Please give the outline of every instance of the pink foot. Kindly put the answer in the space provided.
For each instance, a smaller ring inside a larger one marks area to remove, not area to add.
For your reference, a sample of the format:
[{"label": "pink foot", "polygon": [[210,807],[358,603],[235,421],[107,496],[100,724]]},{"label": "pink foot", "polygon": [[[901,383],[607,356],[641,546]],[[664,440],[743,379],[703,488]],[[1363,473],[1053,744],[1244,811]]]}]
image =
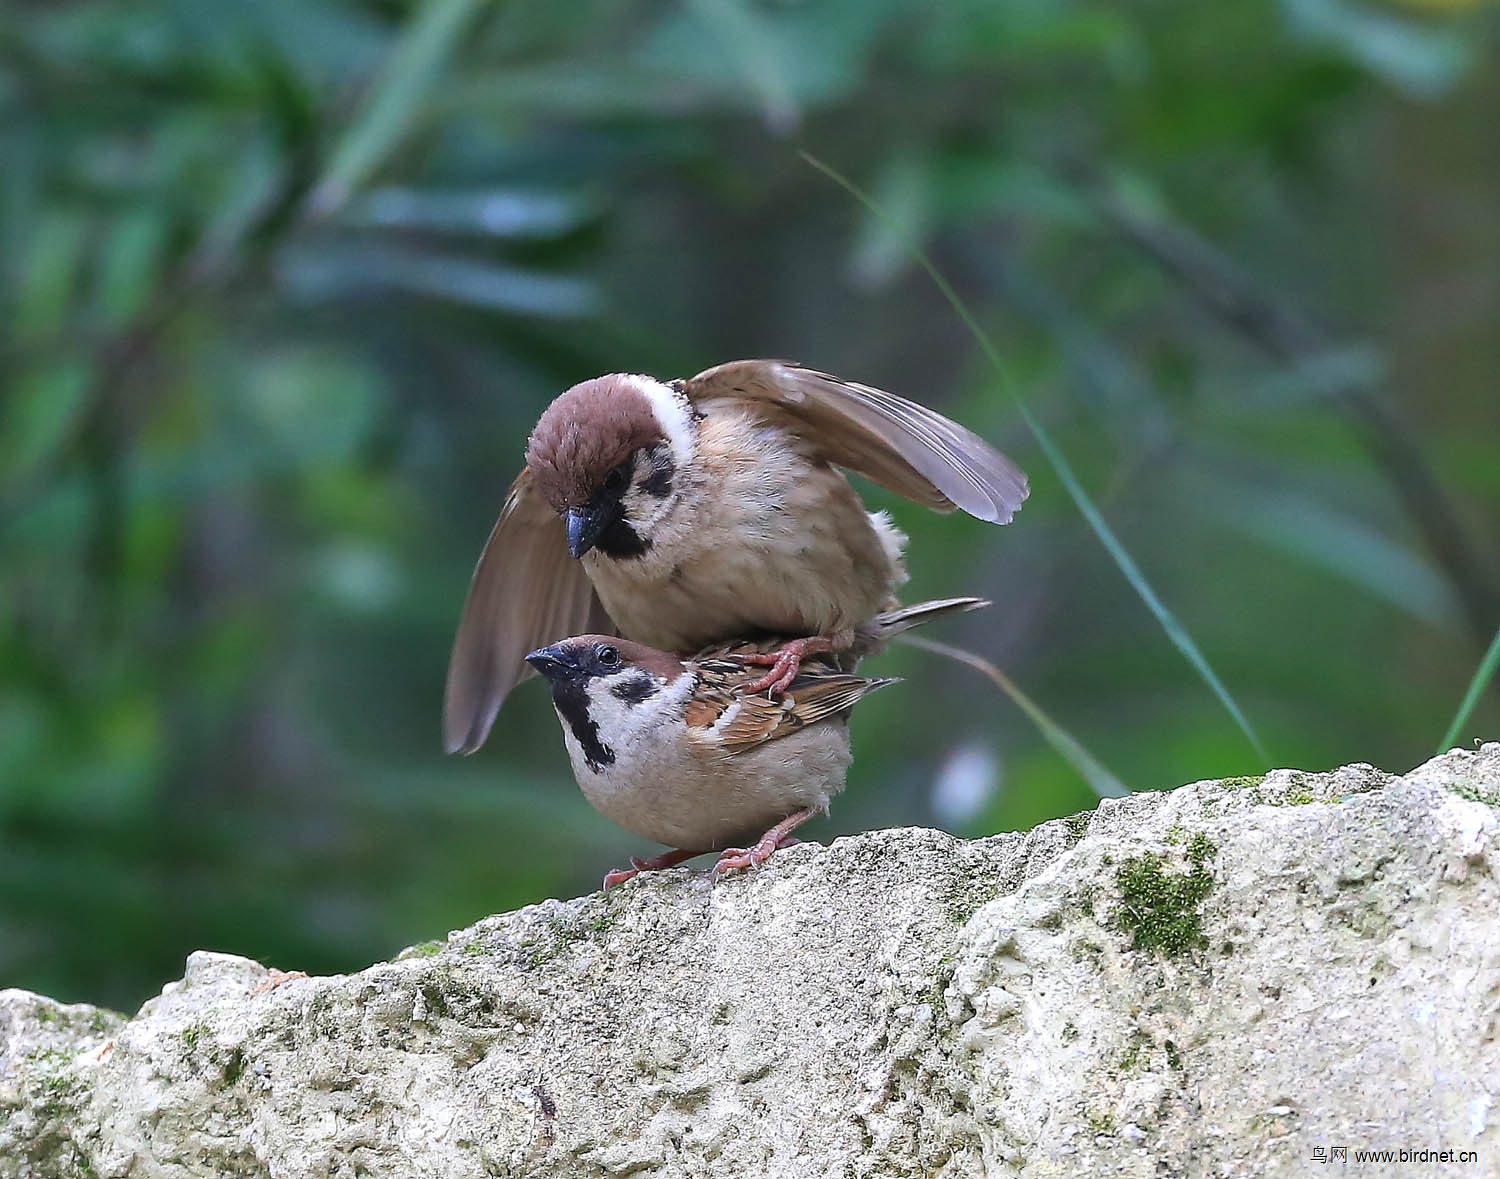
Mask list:
[{"label": "pink foot", "polygon": [[772,653],[753,653],[733,656],[747,666],[767,666],[771,668],[765,675],[743,687],[741,691],[748,695],[768,690],[773,696],[784,692],[797,676],[803,657],[836,649],[833,641],[826,636],[815,636],[788,641]]},{"label": "pink foot", "polygon": [[787,817],[767,831],[762,838],[749,848],[728,848],[723,850],[710,874],[710,879],[716,881],[729,872],[758,866],[770,858],[777,849],[794,845],[800,841],[790,835],[791,831],[818,813],[809,807]]},{"label": "pink foot", "polygon": [[631,869],[613,869],[604,876],[602,886],[605,890],[630,880],[642,872],[663,870],[705,853],[695,850],[679,850],[667,851],[660,855],[646,859],[635,857],[630,858]]}]

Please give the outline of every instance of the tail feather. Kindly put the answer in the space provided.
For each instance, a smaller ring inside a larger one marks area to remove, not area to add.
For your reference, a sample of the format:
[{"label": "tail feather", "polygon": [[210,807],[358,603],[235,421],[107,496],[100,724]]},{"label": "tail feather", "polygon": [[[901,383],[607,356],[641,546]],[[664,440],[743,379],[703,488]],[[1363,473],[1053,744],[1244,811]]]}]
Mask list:
[{"label": "tail feather", "polygon": [[993,604],[988,600],[977,597],[955,597],[926,601],[897,607],[879,614],[856,629],[853,650],[857,658],[873,653],[881,649],[893,638],[921,625],[939,618],[985,608]]}]

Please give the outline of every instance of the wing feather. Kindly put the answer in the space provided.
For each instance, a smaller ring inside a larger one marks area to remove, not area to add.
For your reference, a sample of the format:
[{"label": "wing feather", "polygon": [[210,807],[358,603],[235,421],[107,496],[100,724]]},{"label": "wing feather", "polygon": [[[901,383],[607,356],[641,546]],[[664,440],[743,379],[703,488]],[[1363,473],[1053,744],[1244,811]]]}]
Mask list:
[{"label": "wing feather", "polygon": [[482,745],[510,688],[531,672],[523,657],[540,646],[580,633],[614,634],[616,629],[599,601],[581,565],[568,555],[563,523],[535,487],[528,471],[523,470],[514,483],[476,566],[455,639],[447,676],[443,715],[444,740],[448,752],[471,753]]},{"label": "wing feather", "polygon": [[774,404],[809,427],[808,436],[829,463],[859,472],[889,490],[942,512],[957,507],[980,519],[1002,524],[1010,521],[1029,493],[1028,480],[1015,464],[976,435],[941,414],[887,392],[787,362],[770,360],[746,360],[713,367],[682,383],[687,396],[695,402],[729,398]]},{"label": "wing feather", "polygon": [[797,732],[812,724],[852,709],[864,696],[898,680],[888,678],[874,679],[819,669],[797,677],[780,698],[741,694],[739,688],[759,676],[759,669],[750,669],[731,661],[710,660],[699,664],[701,680],[697,698],[713,705],[688,722],[716,728],[716,743],[727,753],[733,755]]}]

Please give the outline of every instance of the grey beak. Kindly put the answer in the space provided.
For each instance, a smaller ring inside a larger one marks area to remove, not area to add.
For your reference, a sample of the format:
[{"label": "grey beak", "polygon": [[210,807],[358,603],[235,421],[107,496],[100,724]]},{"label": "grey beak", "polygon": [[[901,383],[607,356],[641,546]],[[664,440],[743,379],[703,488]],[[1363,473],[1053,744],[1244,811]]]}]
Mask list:
[{"label": "grey beak", "polygon": [[606,525],[607,511],[598,507],[588,506],[581,508],[568,509],[563,516],[569,553],[576,561],[592,549]]},{"label": "grey beak", "polygon": [[576,663],[572,656],[559,645],[551,645],[533,651],[525,657],[526,661],[539,673],[551,682],[565,677],[576,669]]}]

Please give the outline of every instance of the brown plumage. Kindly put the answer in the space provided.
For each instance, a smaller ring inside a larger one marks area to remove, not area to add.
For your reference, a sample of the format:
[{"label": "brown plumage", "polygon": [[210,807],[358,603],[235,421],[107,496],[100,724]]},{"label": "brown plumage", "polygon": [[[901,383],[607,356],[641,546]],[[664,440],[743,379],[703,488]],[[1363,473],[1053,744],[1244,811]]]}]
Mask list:
[{"label": "brown plumage", "polygon": [[[527,660],[549,680],[574,775],[584,795],[597,810],[627,830],[679,849],[634,866],[662,868],[707,851],[723,851],[721,870],[762,862],[803,820],[823,811],[843,788],[850,755],[847,715],[862,698],[896,681],[853,674],[852,651],[871,651],[894,635],[931,619],[988,605],[980,599],[965,598],[924,603],[876,616],[859,633],[851,652],[810,655],[781,698],[746,692],[755,675],[734,657],[762,647],[758,642],[722,644],[687,660],[628,640],[596,634],[573,637],[532,652]],[[608,884],[630,877],[629,872],[611,873]]]},{"label": "brown plumage", "polygon": [[[882,513],[867,513],[839,468],[847,468],[936,511],[959,508],[989,522],[1006,523],[1028,494],[1024,474],[980,438],[935,412],[882,391],[780,361],[740,361],[668,385],[641,375],[615,374],[574,386],[547,409],[532,436],[526,462],[477,565],[450,663],[444,710],[445,741],[450,751],[471,752],[482,743],[529,650],[569,633],[614,631],[660,649],[684,653],[740,636],[783,635],[841,648],[860,625],[891,605],[906,575],[902,560],[904,537]],[[792,679],[797,662],[784,651],[765,683]]]},{"label": "brown plumage", "polygon": [[632,385],[613,374],[586,381],[569,389],[552,402],[534,427],[526,449],[526,468],[543,497],[558,511],[586,504],[608,473],[630,458],[635,452],[664,441],[662,429],[654,415],[650,401]]}]

